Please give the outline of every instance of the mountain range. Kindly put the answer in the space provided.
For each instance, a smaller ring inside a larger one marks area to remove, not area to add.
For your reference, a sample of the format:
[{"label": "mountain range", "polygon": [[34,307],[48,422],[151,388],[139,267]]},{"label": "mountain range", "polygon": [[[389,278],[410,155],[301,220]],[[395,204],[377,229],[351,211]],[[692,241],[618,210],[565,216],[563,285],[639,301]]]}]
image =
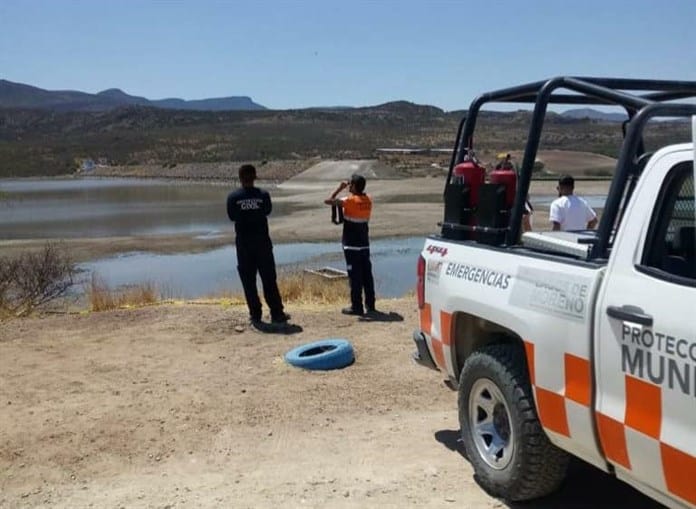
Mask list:
[{"label": "mountain range", "polygon": [[578,108],[565,111],[561,115],[567,118],[580,119],[600,120],[614,122],[622,122],[628,119],[627,113],[611,113],[598,111],[590,108]]},{"label": "mountain range", "polygon": [[147,106],[165,109],[211,111],[266,110],[264,106],[256,103],[248,96],[234,96],[196,100],[186,100],[175,98],[152,100],[142,97],[130,95],[117,88],[108,89],[95,94],[70,90],[51,91],[25,84],[0,79],[0,108],[16,108],[41,109],[64,112],[69,111],[106,111],[125,106]]},{"label": "mountain range", "polygon": [[[467,111],[444,111],[438,107],[399,101],[361,108],[310,108],[290,110],[207,111],[174,109],[150,106],[143,102],[116,107],[124,98],[121,92],[111,90],[100,94],[58,93],[60,101],[49,91],[39,95],[43,102],[29,103],[26,95],[24,101],[8,102],[7,93],[0,103],[15,107],[0,107],[0,178],[73,174],[83,161],[89,159],[111,167],[137,167],[147,165],[171,169],[179,165],[204,163],[227,164],[231,161],[293,161],[321,159],[367,159],[376,157],[376,148],[451,147],[461,121]],[[620,123],[587,118],[592,112],[583,111],[580,119],[551,112],[544,120],[544,148],[551,150],[585,151],[616,158],[623,137]],[[483,110],[476,146],[481,157],[505,151],[523,151],[533,113],[527,110],[501,112]],[[645,146],[659,146],[679,140],[688,141],[691,136],[688,122],[664,122],[650,132]],[[432,159],[410,159],[396,162],[410,168],[432,163]],[[94,109],[105,102],[110,105],[108,110]],[[4,91],[18,89],[0,82]],[[51,109],[47,104],[60,105],[61,110]],[[74,110],[76,97],[82,110]],[[124,99],[133,102],[132,95]]]},{"label": "mountain range", "polygon": [[[131,95],[117,88],[108,89],[95,94],[71,90],[51,91],[25,84],[0,79],[0,108],[31,109],[38,109],[62,112],[93,112],[106,111],[125,106],[142,106],[173,110],[216,111],[249,111],[268,110],[264,106],[254,102],[249,96],[234,96],[196,100],[187,100],[172,98],[153,100],[138,96]],[[588,108],[579,108],[565,111],[559,115],[571,119],[585,119],[615,122],[620,122],[626,119],[626,115],[619,113],[607,113]],[[334,106],[309,108],[306,110],[325,111],[346,111],[354,108]],[[404,101],[395,101],[394,105],[411,104]]]}]

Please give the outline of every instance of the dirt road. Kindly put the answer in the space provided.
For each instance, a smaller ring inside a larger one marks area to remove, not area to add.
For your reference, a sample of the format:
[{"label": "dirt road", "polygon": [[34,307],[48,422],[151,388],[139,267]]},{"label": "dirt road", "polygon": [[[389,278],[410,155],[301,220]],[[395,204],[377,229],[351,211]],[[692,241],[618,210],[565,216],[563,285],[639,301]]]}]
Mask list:
[{"label": "dirt road", "polygon": [[[479,508],[516,507],[487,496],[477,485],[457,443],[456,394],[443,386],[441,374],[415,365],[410,359],[412,330],[416,327],[415,303],[409,298],[377,302],[393,321],[366,322],[339,314],[338,307],[289,306],[295,327],[286,334],[265,334],[245,326],[245,309],[212,303],[169,304],[137,309],[79,315],[43,317],[0,323],[0,507],[102,508],[227,507],[243,508],[310,507],[318,508],[447,507]],[[576,465],[560,494],[522,506],[528,509],[622,507],[634,509],[658,506],[622,484],[590,468]],[[305,371],[285,364],[282,355],[296,345],[327,337],[347,337],[356,349],[356,362],[346,369],[326,372]]]}]

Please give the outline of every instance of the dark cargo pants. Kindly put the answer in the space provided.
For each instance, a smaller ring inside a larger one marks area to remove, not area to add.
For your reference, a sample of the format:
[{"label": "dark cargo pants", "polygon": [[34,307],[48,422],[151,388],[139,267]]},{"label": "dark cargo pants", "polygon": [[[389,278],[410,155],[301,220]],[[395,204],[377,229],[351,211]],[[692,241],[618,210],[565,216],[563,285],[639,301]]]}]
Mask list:
[{"label": "dark cargo pants", "polygon": [[238,263],[237,268],[243,287],[246,300],[251,320],[260,320],[262,316],[262,305],[257,292],[257,273],[261,278],[264,297],[272,318],[282,316],[284,310],[277,284],[277,277],[272,243],[270,238],[254,238],[252,239],[237,239],[236,243],[237,259]]},{"label": "dark cargo pants", "polygon": [[[346,261],[350,285],[351,304],[352,310],[362,314],[365,310],[370,311],[375,309],[375,295],[374,282],[370,257],[370,250],[367,248],[358,250],[348,249],[344,249],[344,253]],[[363,305],[363,290],[365,300]]]}]

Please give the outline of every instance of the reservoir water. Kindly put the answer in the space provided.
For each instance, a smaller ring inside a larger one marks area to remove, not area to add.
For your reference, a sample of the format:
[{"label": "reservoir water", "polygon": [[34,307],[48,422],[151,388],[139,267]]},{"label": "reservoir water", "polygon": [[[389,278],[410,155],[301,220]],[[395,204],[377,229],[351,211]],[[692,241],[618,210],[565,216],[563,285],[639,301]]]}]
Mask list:
[{"label": "reservoir water", "polygon": [[230,190],[230,186],[137,179],[95,179],[83,178],[58,180],[0,180],[0,239],[70,238],[110,237],[157,234],[175,234],[192,232],[213,233],[228,229],[230,225],[225,209],[225,198]]},{"label": "reservoir water", "polygon": [[[213,235],[232,231],[233,227],[226,216],[225,199],[232,187],[221,184],[177,182],[160,180],[83,178],[59,180],[0,180],[0,240],[110,237],[172,234]],[[93,272],[112,288],[149,282],[166,295],[183,298],[192,298],[224,292],[242,290],[237,272],[235,248],[230,246],[201,253],[185,253],[168,255],[134,252],[80,264],[82,279],[87,280]],[[372,240],[372,252],[377,294],[383,297],[401,296],[415,286],[415,267],[417,256],[423,244],[423,238]],[[345,270],[345,263],[339,242],[274,244],[274,252],[279,273],[328,266]],[[274,216],[285,212],[283,203],[274,202]],[[273,197],[281,196],[285,191],[274,188]]]},{"label": "reservoir water", "polygon": [[[155,255],[147,253],[135,253],[79,264],[89,274],[95,272],[111,287],[152,282],[164,295],[180,298],[193,298],[218,294],[231,291],[241,293],[241,285],[236,268],[236,254],[233,246],[205,252],[169,255]],[[423,246],[424,238],[403,238],[399,239],[379,239],[371,242],[371,254],[376,290],[379,297],[400,297],[415,288],[417,258]],[[291,243],[274,245],[274,254],[279,274],[310,268],[330,267],[346,270],[340,243]]]},{"label": "reservoir water", "polygon": [[[232,185],[121,178],[76,178],[72,179],[40,179],[0,180],[0,240],[25,239],[60,239],[185,234],[197,237],[213,236],[233,231],[226,214],[225,199]],[[202,252],[165,255],[137,252],[80,264],[86,278],[94,271],[111,287],[151,282],[162,292],[172,297],[191,298],[223,292],[242,290],[236,270],[236,256],[233,246]],[[414,288],[416,259],[423,245],[423,237],[372,240],[372,258],[378,295],[384,297],[400,296]],[[291,271],[328,266],[345,270],[345,262],[338,242],[275,244],[274,252],[279,272]],[[534,196],[533,202],[536,207],[547,207],[554,196]],[[587,196],[589,204],[598,209],[604,205],[605,196]],[[285,203],[274,201],[274,216],[289,211]],[[278,197],[294,191],[273,188],[273,196]]]}]

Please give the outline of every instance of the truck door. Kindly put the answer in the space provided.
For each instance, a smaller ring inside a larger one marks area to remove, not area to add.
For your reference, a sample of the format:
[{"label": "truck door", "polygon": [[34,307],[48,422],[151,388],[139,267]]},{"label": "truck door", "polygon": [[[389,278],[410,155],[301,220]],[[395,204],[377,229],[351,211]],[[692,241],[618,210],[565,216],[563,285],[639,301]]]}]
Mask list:
[{"label": "truck door", "polygon": [[649,164],[653,171],[643,175],[614,242],[606,280],[598,300],[595,325],[596,395],[596,424],[604,453],[620,478],[663,501],[696,504],[696,342],[696,255],[693,152],[687,145],[688,149],[657,152]]}]

